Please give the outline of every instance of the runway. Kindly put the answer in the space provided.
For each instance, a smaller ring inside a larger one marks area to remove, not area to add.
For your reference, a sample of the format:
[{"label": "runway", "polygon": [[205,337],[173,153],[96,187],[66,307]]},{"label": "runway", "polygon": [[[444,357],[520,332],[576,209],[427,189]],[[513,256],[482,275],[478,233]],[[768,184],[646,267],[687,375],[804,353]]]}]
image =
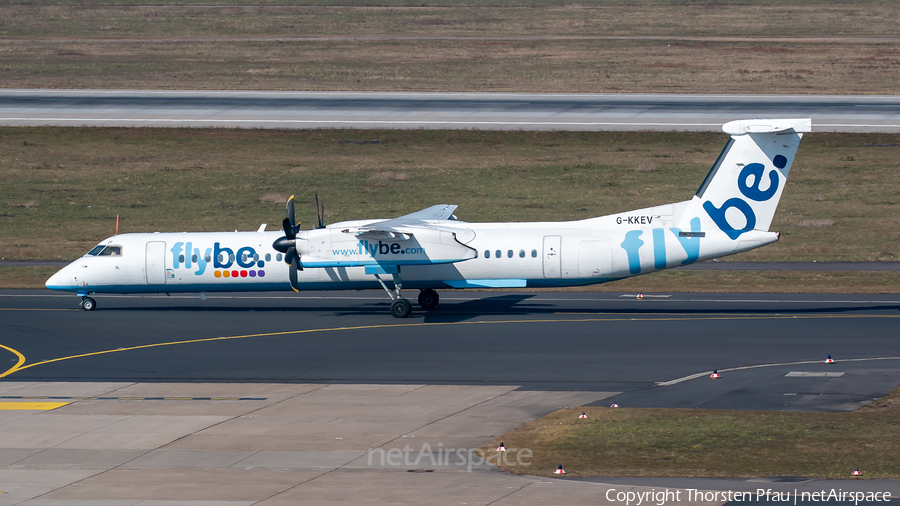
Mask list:
[{"label": "runway", "polygon": [[[240,294],[208,295],[206,301],[193,296],[96,296],[99,309],[91,314],[77,309],[77,298],[41,291],[0,291],[2,363],[6,381],[145,381],[488,385],[513,385],[521,390],[621,392],[614,399],[627,406],[786,410],[852,411],[900,384],[900,351],[895,343],[900,297],[870,295],[648,294],[640,301],[632,294],[584,293],[507,293],[447,292],[438,309],[400,321],[389,316],[386,296],[376,292],[351,292],[255,295]],[[707,377],[716,368],[725,376],[717,382]],[[836,358],[838,364],[823,363],[828,354]]]},{"label": "runway", "polygon": [[472,93],[308,92],[275,92],[127,90],[9,90],[0,90],[0,126],[32,126],[205,127],[301,129],[306,128],[542,130],[611,131],[646,130],[671,131],[719,131],[725,122],[737,119],[768,117],[775,118],[812,117],[814,132],[900,132],[900,96],[778,95],[566,94]]}]

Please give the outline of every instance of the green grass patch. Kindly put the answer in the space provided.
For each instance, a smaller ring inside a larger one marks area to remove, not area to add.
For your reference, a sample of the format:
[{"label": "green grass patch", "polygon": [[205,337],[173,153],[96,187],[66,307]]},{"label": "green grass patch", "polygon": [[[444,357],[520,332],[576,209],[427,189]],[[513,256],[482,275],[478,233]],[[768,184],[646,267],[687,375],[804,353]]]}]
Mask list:
[{"label": "green grass patch", "polygon": [[30,266],[16,266],[12,267],[8,266],[0,266],[0,288],[7,289],[29,289],[44,288],[47,279],[60,269],[60,267]]},{"label": "green grass patch", "polygon": [[[900,478],[900,387],[888,396],[855,413],[818,413],[669,409],[587,407],[565,409],[528,423],[482,447],[491,456],[501,440],[509,450],[506,462],[515,462],[518,450],[528,448],[533,452],[532,466],[500,466],[513,473],[550,476],[560,463],[570,476],[680,476],[713,477],[812,476],[828,478],[848,478],[852,469],[860,468],[867,478]],[[582,410],[587,413],[588,419],[577,419]]]}]

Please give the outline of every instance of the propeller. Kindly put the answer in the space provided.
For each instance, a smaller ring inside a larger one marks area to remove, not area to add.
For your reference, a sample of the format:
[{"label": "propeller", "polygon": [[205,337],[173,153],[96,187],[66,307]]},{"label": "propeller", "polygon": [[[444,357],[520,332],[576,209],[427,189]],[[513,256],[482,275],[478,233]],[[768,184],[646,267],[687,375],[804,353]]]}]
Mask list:
[{"label": "propeller", "polygon": [[297,270],[304,270],[300,264],[300,257],[296,249],[296,234],[298,230],[298,226],[295,221],[293,197],[293,194],[288,200],[286,206],[286,216],[283,220],[282,224],[285,235],[277,239],[273,244],[274,249],[285,254],[284,261],[290,265],[290,273],[289,278],[292,289],[296,292],[299,292],[299,285],[297,275]]}]

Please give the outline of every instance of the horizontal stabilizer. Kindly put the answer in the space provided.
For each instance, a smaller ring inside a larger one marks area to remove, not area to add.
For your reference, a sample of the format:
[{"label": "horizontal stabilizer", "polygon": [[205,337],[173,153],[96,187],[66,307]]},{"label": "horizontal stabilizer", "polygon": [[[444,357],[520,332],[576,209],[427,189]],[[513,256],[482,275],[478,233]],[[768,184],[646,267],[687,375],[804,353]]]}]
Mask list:
[{"label": "horizontal stabilizer", "polygon": [[811,119],[754,119],[752,120],[737,120],[726,123],[723,127],[723,132],[733,135],[742,135],[750,133],[806,133],[811,132]]}]

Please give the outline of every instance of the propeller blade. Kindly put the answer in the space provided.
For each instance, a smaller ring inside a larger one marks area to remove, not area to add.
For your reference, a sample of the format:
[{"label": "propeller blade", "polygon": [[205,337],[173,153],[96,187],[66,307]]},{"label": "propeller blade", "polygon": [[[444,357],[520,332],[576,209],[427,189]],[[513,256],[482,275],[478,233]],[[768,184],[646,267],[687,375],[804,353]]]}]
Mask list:
[{"label": "propeller blade", "polygon": [[296,224],[294,208],[294,194],[288,200],[286,204],[286,219],[288,219],[292,231],[296,232]]},{"label": "propeller blade", "polygon": [[323,219],[324,215],[324,201],[321,205],[321,212],[320,209],[320,205],[318,197],[316,192],[315,197],[315,201],[317,213],[317,229],[321,229],[325,228]]},{"label": "propeller blade", "polygon": [[292,226],[289,218],[284,218],[282,223],[285,234],[285,238],[292,240],[296,238],[296,234],[295,230]]},{"label": "propeller blade", "polygon": [[[291,287],[295,292],[299,292],[299,285],[298,280],[297,273],[299,266],[299,257],[295,254],[291,257],[289,277]],[[295,250],[291,250],[292,252]]]}]

